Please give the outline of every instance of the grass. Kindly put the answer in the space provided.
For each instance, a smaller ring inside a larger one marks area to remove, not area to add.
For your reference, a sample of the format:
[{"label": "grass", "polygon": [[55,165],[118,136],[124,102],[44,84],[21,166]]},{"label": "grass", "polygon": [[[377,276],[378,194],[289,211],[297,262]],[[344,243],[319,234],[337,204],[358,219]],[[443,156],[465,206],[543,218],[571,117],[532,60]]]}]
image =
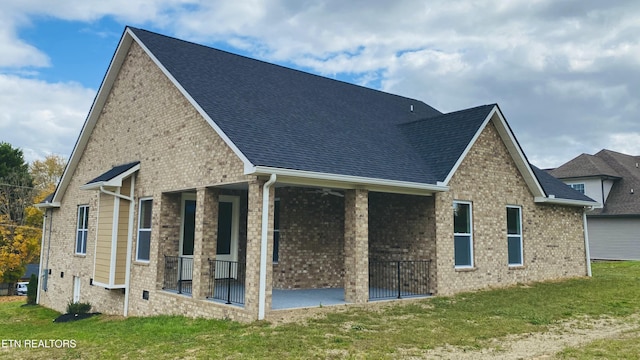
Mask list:
[{"label": "grass", "polygon": [[[623,318],[640,312],[640,262],[600,262],[593,265],[594,277],[516,286],[504,289],[466,293],[450,297],[437,297],[417,302],[371,308],[350,308],[299,324],[272,325],[264,322],[245,324],[221,320],[210,320],[168,316],[126,319],[102,315],[71,323],[52,323],[58,313],[38,306],[21,307],[21,302],[0,303],[0,340],[49,339],[73,339],[76,348],[0,348],[0,357],[9,359],[82,358],[247,358],[395,358],[403,356],[420,356],[425,350],[449,344],[467,349],[473,349],[497,346],[491,340],[513,334],[540,332],[559,322],[571,319],[608,317]],[[598,357],[600,353],[613,353],[612,359],[640,353],[640,334],[636,332],[614,341],[595,342],[579,349],[566,349],[557,356],[568,359],[585,359]]]}]

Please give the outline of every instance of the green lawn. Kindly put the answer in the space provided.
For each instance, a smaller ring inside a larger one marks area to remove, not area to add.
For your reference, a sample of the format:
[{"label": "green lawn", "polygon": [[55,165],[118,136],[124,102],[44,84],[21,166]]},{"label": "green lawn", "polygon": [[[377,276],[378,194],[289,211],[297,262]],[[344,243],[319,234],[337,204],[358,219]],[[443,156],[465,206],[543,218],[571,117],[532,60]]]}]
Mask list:
[{"label": "green lawn", "polygon": [[[218,358],[397,358],[403,356],[420,356],[424,350],[448,344],[468,349],[497,346],[489,340],[512,334],[541,332],[564,320],[606,316],[620,319],[640,312],[640,262],[598,262],[593,265],[593,278],[541,283],[504,289],[461,294],[453,297],[437,297],[416,302],[367,309],[353,308],[308,321],[304,324],[288,324],[275,326],[262,322],[243,324],[229,321],[194,319],[171,316],[120,319],[103,315],[71,323],[52,323],[58,313],[37,306],[23,307],[21,302],[0,303],[0,340],[5,340],[0,351],[0,358],[18,359],[75,358]],[[640,352],[640,334],[636,332],[612,341],[595,342],[578,349],[567,349],[557,356],[569,359],[603,358],[598,354],[613,354],[607,358],[624,358]],[[25,348],[25,339],[44,340],[74,340],[75,348]],[[23,348],[10,347],[7,340],[23,340]]]}]

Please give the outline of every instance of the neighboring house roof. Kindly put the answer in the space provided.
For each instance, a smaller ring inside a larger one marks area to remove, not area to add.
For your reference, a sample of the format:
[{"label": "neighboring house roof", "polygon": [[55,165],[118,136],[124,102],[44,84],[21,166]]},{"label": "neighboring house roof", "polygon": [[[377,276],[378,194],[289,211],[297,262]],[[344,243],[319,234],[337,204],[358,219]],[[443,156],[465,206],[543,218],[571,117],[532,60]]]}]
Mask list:
[{"label": "neighboring house roof", "polygon": [[565,179],[585,177],[597,177],[620,178],[620,175],[603,159],[597,156],[586,154],[582,154],[577,157],[555,169],[549,170],[550,174],[559,179]]},{"label": "neighboring house roof", "polygon": [[[80,135],[54,200],[59,198],[58,192],[63,192],[88,140],[90,134],[131,44],[136,42],[243,162],[246,174],[262,175],[275,174],[290,178],[296,177],[361,185],[390,186],[412,188],[425,192],[446,191],[448,182],[466,154],[488,122],[492,120],[537,201],[555,201],[538,180],[497,105],[490,105],[444,114],[421,101],[347,83],[264,62],[135,28],[127,27]],[[574,205],[585,205],[570,196],[565,200],[574,201]],[[108,176],[115,168],[100,176]]]},{"label": "neighboring house roof", "polygon": [[611,179],[614,183],[602,208],[595,209],[588,214],[592,216],[597,215],[607,216],[634,215],[640,215],[640,156],[634,156],[604,149],[593,155],[583,154],[575,158],[555,169],[549,171],[550,174],[560,179],[590,178]]},{"label": "neighboring house roof", "polygon": [[36,264],[27,264],[25,273],[22,277],[22,279],[29,279],[33,273],[37,278],[39,275],[39,264],[35,263]]}]

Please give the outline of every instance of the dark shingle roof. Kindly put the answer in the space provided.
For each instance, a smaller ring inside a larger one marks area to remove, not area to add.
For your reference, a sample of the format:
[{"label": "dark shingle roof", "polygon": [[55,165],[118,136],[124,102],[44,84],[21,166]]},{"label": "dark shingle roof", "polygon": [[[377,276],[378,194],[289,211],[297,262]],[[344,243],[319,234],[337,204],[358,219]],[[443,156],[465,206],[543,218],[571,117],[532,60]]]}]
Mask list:
[{"label": "dark shingle roof", "polygon": [[441,113],[423,102],[275,65],[138,29],[131,28],[133,32],[249,160],[253,165],[425,183],[425,178],[434,178],[430,170],[406,141],[398,124],[440,115]]},{"label": "dark shingle roof", "polygon": [[621,178],[616,180],[606,200],[603,208],[594,210],[591,215],[640,215],[640,166],[635,166],[640,163],[640,156],[633,156],[620,153],[609,150],[602,150],[594,155],[608,164]]},{"label": "dark shingle roof", "polygon": [[491,111],[497,105],[493,104],[476,107],[399,125],[401,130],[426,164],[430,165],[431,175],[427,180],[432,182],[443,181],[447,176],[454,165]]},{"label": "dark shingle roof", "polygon": [[548,172],[554,176],[561,179],[584,178],[597,178],[615,180],[606,200],[603,208],[592,210],[589,215],[640,215],[640,174],[640,168],[635,166],[640,163],[640,156],[632,156],[609,150],[604,149],[594,155],[582,154],[557,168]]},{"label": "dark shingle roof", "polygon": [[[433,184],[445,179],[495,105],[486,105],[445,114],[418,100],[399,96],[291,69],[135,28],[129,29],[253,165],[325,173]],[[570,200],[576,197],[572,190],[565,193],[565,185],[552,177],[541,175],[544,189],[560,198],[565,194]]]},{"label": "dark shingle roof", "polygon": [[120,175],[124,173],[140,163],[141,162],[138,161],[116,166],[88,182],[87,184],[91,184],[101,182],[105,182],[111,180]]},{"label": "dark shingle roof", "polygon": [[534,165],[530,165],[534,173],[547,196],[553,195],[557,198],[574,200],[595,202],[594,200],[577,191],[551,175],[547,172],[538,168]]}]

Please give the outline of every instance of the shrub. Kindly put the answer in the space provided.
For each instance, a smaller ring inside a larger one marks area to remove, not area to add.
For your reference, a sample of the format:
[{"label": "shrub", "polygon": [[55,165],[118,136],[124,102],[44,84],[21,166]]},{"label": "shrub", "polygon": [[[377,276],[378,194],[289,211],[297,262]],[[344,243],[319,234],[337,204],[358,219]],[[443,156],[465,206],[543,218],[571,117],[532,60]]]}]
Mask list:
[{"label": "shrub", "polygon": [[36,275],[32,274],[30,278],[30,280],[27,286],[27,304],[34,305],[36,304],[37,297],[38,279]]},{"label": "shrub", "polygon": [[67,313],[72,314],[83,314],[87,313],[91,310],[92,306],[90,303],[72,302],[70,301],[67,306]]}]

